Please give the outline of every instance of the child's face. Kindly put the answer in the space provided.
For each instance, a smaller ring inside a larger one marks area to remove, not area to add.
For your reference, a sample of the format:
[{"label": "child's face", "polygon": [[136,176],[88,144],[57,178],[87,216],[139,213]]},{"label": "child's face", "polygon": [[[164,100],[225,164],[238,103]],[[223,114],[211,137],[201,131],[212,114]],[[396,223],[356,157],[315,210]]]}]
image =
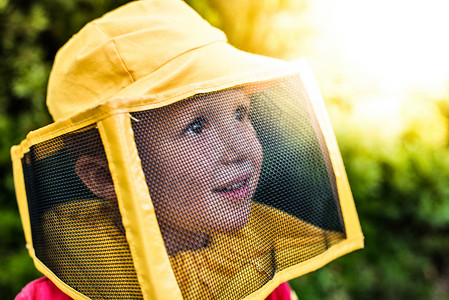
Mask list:
[{"label": "child's face", "polygon": [[250,103],[249,98],[241,91],[235,89],[219,92],[212,95],[204,95],[156,110],[150,116],[148,130],[145,134],[146,159],[141,160],[147,178],[151,196],[162,231],[171,230],[181,234],[186,231],[207,233],[219,231],[226,232],[241,229],[246,223],[250,215],[251,207],[251,199],[256,189],[263,160],[262,150],[255,131],[248,118]]}]

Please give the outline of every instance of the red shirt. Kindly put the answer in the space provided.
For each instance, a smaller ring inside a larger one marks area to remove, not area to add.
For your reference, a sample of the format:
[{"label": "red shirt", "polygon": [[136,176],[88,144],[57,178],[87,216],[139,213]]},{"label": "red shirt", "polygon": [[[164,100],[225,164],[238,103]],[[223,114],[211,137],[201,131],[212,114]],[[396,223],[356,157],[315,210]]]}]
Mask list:
[{"label": "red shirt", "polygon": [[[48,278],[44,277],[33,281],[26,285],[22,290],[16,297],[15,300],[45,300],[49,299],[54,300],[70,300],[72,299],[56,287]],[[276,288],[265,300],[291,300],[291,289],[288,283],[283,283]]]},{"label": "red shirt", "polygon": [[57,287],[47,278],[43,277],[28,283],[16,297],[15,300],[59,300],[71,300],[71,298],[64,293]]}]

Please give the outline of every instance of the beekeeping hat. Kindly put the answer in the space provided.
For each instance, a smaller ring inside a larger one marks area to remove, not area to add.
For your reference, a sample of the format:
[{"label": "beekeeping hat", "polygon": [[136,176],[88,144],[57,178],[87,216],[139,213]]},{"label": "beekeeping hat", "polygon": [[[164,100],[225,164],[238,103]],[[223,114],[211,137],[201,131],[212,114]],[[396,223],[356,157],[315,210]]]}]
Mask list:
[{"label": "beekeeping hat", "polygon": [[58,52],[49,80],[47,104],[55,122],[29,134],[22,143],[11,150],[17,198],[29,252],[37,268],[73,299],[262,299],[281,283],[314,270],[340,256],[363,246],[363,238],[339,151],[318,90],[305,61],[286,62],[240,51],[229,45],[224,34],[211,26],[180,0],[147,0],[131,2],[89,23]]}]

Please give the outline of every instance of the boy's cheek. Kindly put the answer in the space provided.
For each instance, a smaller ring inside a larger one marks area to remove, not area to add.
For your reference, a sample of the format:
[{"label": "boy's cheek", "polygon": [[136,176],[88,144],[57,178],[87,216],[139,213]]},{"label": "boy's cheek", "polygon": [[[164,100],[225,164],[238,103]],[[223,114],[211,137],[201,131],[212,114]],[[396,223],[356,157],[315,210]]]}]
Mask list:
[{"label": "boy's cheek", "polygon": [[248,146],[249,150],[250,150],[251,156],[255,166],[256,166],[259,171],[260,171],[261,168],[263,163],[263,154],[262,147],[254,131],[254,134],[250,140],[254,141],[252,143],[252,144]]}]

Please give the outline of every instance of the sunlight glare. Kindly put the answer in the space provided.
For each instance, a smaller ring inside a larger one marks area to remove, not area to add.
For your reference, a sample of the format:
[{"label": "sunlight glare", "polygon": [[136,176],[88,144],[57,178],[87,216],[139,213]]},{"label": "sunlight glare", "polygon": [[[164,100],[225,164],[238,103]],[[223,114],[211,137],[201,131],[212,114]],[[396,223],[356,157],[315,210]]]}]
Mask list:
[{"label": "sunlight glare", "polygon": [[359,73],[361,69],[369,79],[374,79],[378,87],[389,93],[395,93],[410,87],[417,87],[429,90],[446,84],[449,79],[449,19],[446,14],[449,10],[449,1],[441,0],[418,1],[388,0],[369,1],[351,0],[330,1],[326,0],[317,0],[313,6],[313,12],[317,14],[318,24],[325,35],[332,38],[334,49],[328,49],[340,55],[344,65],[348,67],[350,72]]},{"label": "sunlight glare", "polygon": [[[320,72],[319,76],[334,76],[339,86],[329,86],[334,89],[343,88],[348,91],[353,90],[353,94],[342,95],[352,99],[355,113],[360,114],[360,119],[368,123],[373,122],[393,130],[400,128],[401,110],[407,109],[413,98],[424,97],[431,99],[447,98],[449,87],[449,9],[449,1],[441,0],[416,1],[394,0],[361,1],[357,0],[315,0],[310,2],[309,11],[313,25],[319,32],[315,39],[315,47],[311,53],[307,53],[314,61]],[[335,92],[323,90],[323,94],[331,94]],[[327,77],[324,82],[329,81]]]}]

